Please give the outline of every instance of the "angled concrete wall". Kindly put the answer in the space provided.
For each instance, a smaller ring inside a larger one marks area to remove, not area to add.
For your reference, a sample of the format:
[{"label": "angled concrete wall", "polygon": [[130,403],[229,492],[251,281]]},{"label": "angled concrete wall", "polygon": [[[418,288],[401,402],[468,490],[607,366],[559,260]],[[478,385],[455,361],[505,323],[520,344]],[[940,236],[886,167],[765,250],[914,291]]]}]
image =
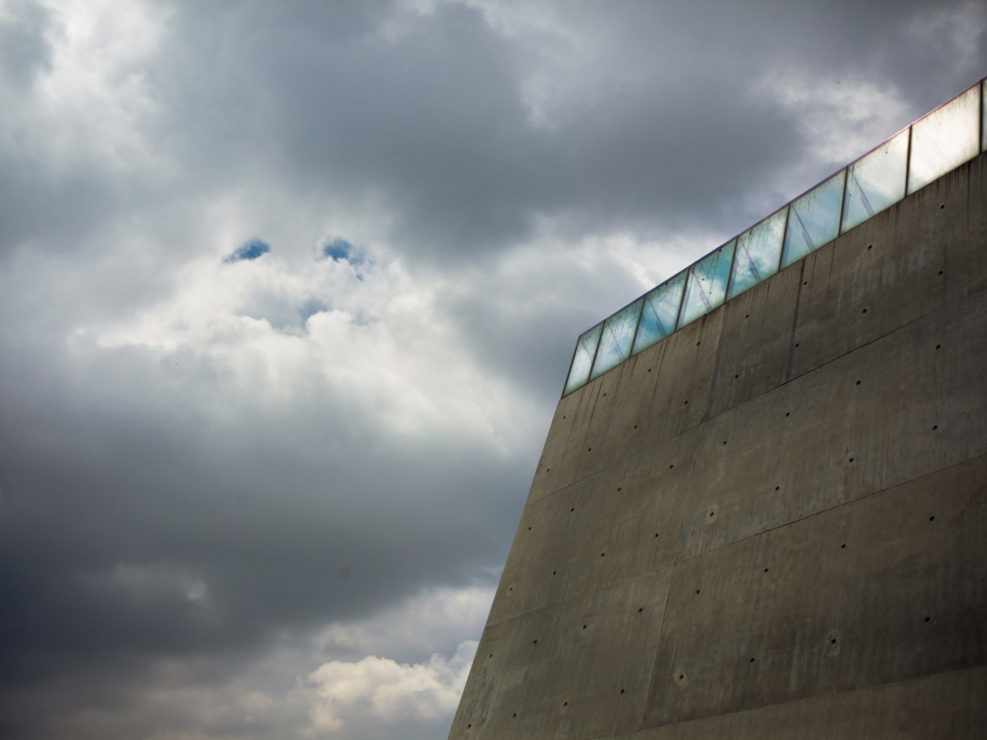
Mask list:
[{"label": "angled concrete wall", "polygon": [[450,736],[455,738],[956,737],[980,737],[987,722],[987,332],[987,155],[981,155],[560,401]]}]

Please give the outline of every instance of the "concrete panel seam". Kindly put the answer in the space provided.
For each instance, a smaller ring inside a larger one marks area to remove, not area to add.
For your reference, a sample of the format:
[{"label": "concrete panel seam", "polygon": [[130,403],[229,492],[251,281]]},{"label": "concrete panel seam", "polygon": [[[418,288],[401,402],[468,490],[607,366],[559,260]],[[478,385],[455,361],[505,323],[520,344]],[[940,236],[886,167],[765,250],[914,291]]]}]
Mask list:
[{"label": "concrete panel seam", "polygon": [[876,495],[882,494],[913,483],[927,477],[933,476],[954,468],[987,458],[987,454],[968,458],[927,472],[914,478],[883,488],[875,490],[848,501],[835,505],[747,535],[739,539],[724,543],[718,546],[675,561],[674,566],[686,563],[694,559],[707,556],[724,548],[732,546],[806,520],[853,505]]},{"label": "concrete panel seam", "polygon": [[[976,670],[984,667],[987,663],[983,663],[974,665],[948,669],[915,676],[897,681],[881,682],[834,691],[824,691],[795,698],[788,701],[776,702],[771,702],[715,714],[704,715],[684,721],[689,722],[707,720],[713,717],[728,717],[734,715],[738,715],[757,710],[797,703],[825,695],[839,696],[869,689],[892,687],[898,685],[906,685],[939,676]],[[684,723],[681,721],[673,721],[664,723],[641,725],[635,732],[666,727]],[[602,737],[615,737],[611,735]]]}]

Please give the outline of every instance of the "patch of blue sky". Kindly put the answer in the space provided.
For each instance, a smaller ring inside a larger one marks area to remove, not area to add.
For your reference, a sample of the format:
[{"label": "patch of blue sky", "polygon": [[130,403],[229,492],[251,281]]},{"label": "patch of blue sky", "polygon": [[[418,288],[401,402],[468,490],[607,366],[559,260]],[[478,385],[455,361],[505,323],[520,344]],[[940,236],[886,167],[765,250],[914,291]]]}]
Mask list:
[{"label": "patch of blue sky", "polygon": [[334,262],[346,261],[353,265],[358,265],[364,262],[364,258],[356,247],[344,239],[337,237],[323,246],[321,251],[324,258],[331,258]]},{"label": "patch of blue sky", "polygon": [[270,246],[265,242],[256,238],[247,241],[235,250],[222,261],[225,263],[232,263],[240,261],[251,261],[259,258],[270,251]]}]

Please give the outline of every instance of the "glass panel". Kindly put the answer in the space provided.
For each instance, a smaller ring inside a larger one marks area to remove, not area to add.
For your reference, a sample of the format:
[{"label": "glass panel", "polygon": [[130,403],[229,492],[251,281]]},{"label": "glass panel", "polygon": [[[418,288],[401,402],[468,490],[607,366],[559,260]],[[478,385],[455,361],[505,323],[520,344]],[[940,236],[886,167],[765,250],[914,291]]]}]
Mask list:
[{"label": "glass panel", "polygon": [[643,297],[607,319],[603,327],[602,335],[590,379],[594,378],[624,361],[630,356],[632,342],[643,302]]},{"label": "glass panel", "polygon": [[732,240],[698,262],[690,268],[684,296],[682,309],[676,328],[682,327],[719,306],[723,301],[730,272],[730,266],[736,240]]},{"label": "glass panel", "polygon": [[674,331],[677,316],[688,271],[683,271],[645,295],[642,314],[633,346],[633,354],[650,346]]},{"label": "glass panel", "polygon": [[981,145],[982,151],[987,151],[987,81],[982,82],[981,99],[982,103],[981,110]]},{"label": "glass panel", "polygon": [[904,198],[909,129],[906,129],[851,165],[848,170],[841,232],[848,230],[900,200]]},{"label": "glass panel", "polygon": [[782,254],[781,267],[788,266],[837,236],[839,232],[840,212],[843,199],[843,187],[846,174],[845,170],[838,173],[795,201],[790,206],[787,226]]},{"label": "glass panel", "polygon": [[777,271],[785,224],[786,209],[783,208],[738,237],[737,242],[737,251],[731,277],[729,298],[734,297]]},{"label": "glass panel", "polygon": [[939,109],[912,125],[912,137],[908,184],[908,193],[912,193],[966,161],[977,155],[979,151],[980,85],[976,85]]},{"label": "glass panel", "polygon": [[587,381],[602,329],[602,323],[588,331],[579,338],[574,354],[570,370],[563,393],[565,395],[585,384]]}]

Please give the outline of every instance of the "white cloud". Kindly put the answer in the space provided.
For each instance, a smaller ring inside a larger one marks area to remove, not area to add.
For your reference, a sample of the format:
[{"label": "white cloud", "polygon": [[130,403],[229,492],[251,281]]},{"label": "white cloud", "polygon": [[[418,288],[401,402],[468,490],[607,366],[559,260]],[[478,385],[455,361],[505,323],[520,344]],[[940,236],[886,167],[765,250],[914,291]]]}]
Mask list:
[{"label": "white cloud", "polygon": [[808,70],[792,68],[785,71],[775,70],[761,82],[760,89],[792,113],[805,137],[809,154],[823,163],[842,165],[880,143],[908,120],[908,106],[899,90],[864,78],[852,76],[822,79]]},{"label": "white cloud", "polygon": [[24,129],[39,151],[44,151],[47,160],[111,170],[118,174],[138,172],[146,173],[169,168],[168,160],[160,152],[161,142],[155,135],[155,119],[163,107],[159,95],[147,73],[147,67],[159,49],[169,13],[160,7],[144,2],[87,1],[47,2],[53,21],[46,35],[52,51],[50,68],[37,80],[34,115],[38,130]]},{"label": "white cloud", "polygon": [[474,640],[466,640],[459,644],[451,659],[435,653],[424,663],[402,664],[390,659],[370,656],[355,662],[332,661],[321,666],[308,677],[319,699],[311,711],[310,735],[320,732],[334,733],[344,728],[347,711],[351,708],[365,705],[375,717],[391,722],[406,718],[434,720],[454,712],[465,684],[478,642]]}]

